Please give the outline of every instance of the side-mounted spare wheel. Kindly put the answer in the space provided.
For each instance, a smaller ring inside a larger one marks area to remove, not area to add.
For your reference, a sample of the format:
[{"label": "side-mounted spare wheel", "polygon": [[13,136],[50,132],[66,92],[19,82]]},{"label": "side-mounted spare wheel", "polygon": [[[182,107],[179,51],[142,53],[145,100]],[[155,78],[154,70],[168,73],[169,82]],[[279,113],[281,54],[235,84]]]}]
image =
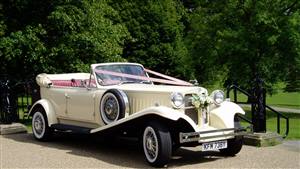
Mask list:
[{"label": "side-mounted spare wheel", "polygon": [[165,126],[157,122],[151,122],[144,129],[142,142],[144,153],[146,160],[151,166],[158,167],[162,167],[167,164],[170,159],[172,152],[172,142],[171,135],[168,128]]},{"label": "side-mounted spare wheel", "polygon": [[36,108],[35,108],[32,113],[32,129],[35,140],[36,139],[41,141],[45,141],[49,140],[52,135],[53,131],[53,129],[48,126],[48,120],[44,109],[40,107]]},{"label": "side-mounted spare wheel", "polygon": [[125,117],[125,113],[129,111],[129,103],[127,95],[122,91],[117,89],[110,89],[104,93],[100,102],[100,111],[101,117],[104,123],[107,124],[114,122]]}]

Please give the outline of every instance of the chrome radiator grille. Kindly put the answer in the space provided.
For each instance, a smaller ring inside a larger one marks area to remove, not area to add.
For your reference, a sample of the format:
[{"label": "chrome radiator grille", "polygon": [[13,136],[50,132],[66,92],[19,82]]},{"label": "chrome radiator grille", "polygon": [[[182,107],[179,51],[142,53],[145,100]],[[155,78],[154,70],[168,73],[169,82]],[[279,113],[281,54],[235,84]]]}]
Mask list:
[{"label": "chrome radiator grille", "polygon": [[188,94],[187,95],[186,94],[184,99],[185,103],[185,114],[188,116],[198,125],[198,116],[197,111],[193,105],[192,104],[192,99],[191,101],[192,95],[193,94]]}]

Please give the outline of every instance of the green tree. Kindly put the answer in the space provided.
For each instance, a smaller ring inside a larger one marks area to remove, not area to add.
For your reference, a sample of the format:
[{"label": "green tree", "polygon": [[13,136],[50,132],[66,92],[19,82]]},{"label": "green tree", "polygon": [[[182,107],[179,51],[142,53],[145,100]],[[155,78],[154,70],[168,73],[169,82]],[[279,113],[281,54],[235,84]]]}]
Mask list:
[{"label": "green tree", "polygon": [[235,82],[242,86],[249,88],[254,77],[257,76],[263,78],[267,86],[272,90],[272,84],[285,79],[286,75],[289,71],[289,65],[300,64],[294,61],[299,57],[299,5],[298,1],[292,0],[264,0],[260,1],[254,0],[223,0],[221,1],[207,1],[199,2],[191,15],[191,30],[187,38],[187,43],[191,44],[190,49],[191,58],[189,63],[194,71],[202,70],[207,77],[198,74],[197,78],[203,81],[206,79],[214,79],[216,74],[223,73],[227,84]]},{"label": "green tree", "polygon": [[165,0],[161,1],[153,0],[135,0],[131,1],[121,0],[113,0],[111,4],[119,13],[120,18],[115,18],[120,22],[125,23],[128,30],[132,38],[126,41],[123,54],[123,57],[132,62],[136,62],[141,63],[145,66],[164,73],[176,76],[184,76],[184,68],[182,62],[183,57],[187,56],[187,50],[183,41],[184,27],[182,20],[185,15],[185,10],[181,2],[174,0]]},{"label": "green tree", "polygon": [[286,50],[287,53],[297,57],[289,57],[290,61],[287,64],[288,70],[285,81],[287,85],[286,86],[285,90],[289,92],[299,92],[300,90],[300,75],[299,77],[300,69],[300,11],[298,10],[292,15],[288,21],[288,23],[286,26],[287,28],[285,34],[285,38],[290,40],[293,43],[286,43],[289,42],[288,40],[282,41],[282,48]]},{"label": "green tree", "polygon": [[35,0],[13,1],[5,0],[0,3],[0,9],[5,9],[0,11],[0,47],[1,69],[1,73],[16,75],[23,77],[29,74],[34,74],[44,72],[52,72],[50,73],[60,72],[89,71],[89,64],[98,62],[123,61],[122,54],[124,41],[130,36],[126,27],[120,23],[116,23],[113,18],[117,17],[118,13],[104,1],[97,1],[81,0],[83,1],[72,0],[46,1],[42,3]]},{"label": "green tree", "polygon": [[126,28],[123,24],[113,22],[112,18],[116,17],[118,13],[105,2],[107,1],[86,1],[74,1],[74,3],[64,3],[56,7],[54,11],[48,16],[49,24],[47,24],[47,29],[50,36],[48,37],[49,59],[54,64],[58,62],[61,63],[62,68],[55,68],[59,71],[88,71],[91,63],[120,61],[124,61],[121,56],[123,49],[123,41],[130,36]]},{"label": "green tree", "polygon": [[3,6],[0,2],[0,37],[4,36],[6,28],[6,25],[4,23],[3,8]]},{"label": "green tree", "polygon": [[20,78],[33,75],[36,70],[41,71],[47,67],[45,63],[47,59],[44,54],[45,54],[46,50],[44,43],[39,38],[46,33],[44,29],[39,25],[35,28],[28,26],[22,31],[17,31],[10,34],[10,36],[2,37],[0,40],[0,46],[1,70],[1,74],[13,75],[14,78]]}]

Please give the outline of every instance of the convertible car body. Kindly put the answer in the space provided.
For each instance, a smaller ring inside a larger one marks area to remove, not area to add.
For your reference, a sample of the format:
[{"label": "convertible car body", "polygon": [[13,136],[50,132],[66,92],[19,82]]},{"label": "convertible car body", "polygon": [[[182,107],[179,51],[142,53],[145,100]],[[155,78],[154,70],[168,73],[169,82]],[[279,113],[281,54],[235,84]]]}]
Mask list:
[{"label": "convertible car body", "polygon": [[111,131],[141,138],[146,161],[151,165],[160,167],[166,165],[171,156],[172,152],[181,146],[193,146],[202,145],[202,151],[219,150],[225,155],[234,155],[238,153],[242,147],[242,131],[238,121],[237,114],[245,114],[245,112],[236,104],[226,100],[223,92],[219,90],[214,91],[209,95],[206,89],[181,80],[146,69],[142,65],[134,63],[105,63],[91,65],[91,73],[47,74],[40,74],[35,78],[40,87],[41,99],[34,104],[29,112],[32,117],[33,134],[36,139],[41,140],[47,140],[51,135],[53,131],[57,130],[92,133]]}]

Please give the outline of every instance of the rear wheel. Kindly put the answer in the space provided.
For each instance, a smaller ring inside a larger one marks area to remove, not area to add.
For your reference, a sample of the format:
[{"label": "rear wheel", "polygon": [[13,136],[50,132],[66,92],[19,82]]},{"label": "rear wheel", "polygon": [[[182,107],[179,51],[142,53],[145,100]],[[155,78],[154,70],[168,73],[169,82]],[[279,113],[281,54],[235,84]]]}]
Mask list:
[{"label": "rear wheel", "polygon": [[46,116],[45,113],[44,109],[40,108],[38,108],[33,112],[32,123],[32,129],[34,138],[41,141],[45,141],[49,140],[53,132],[53,128],[52,130],[48,125],[48,121]]},{"label": "rear wheel", "polygon": [[171,135],[167,127],[164,126],[156,122],[153,122],[146,126],[143,133],[143,148],[145,157],[147,161],[151,166],[158,167],[162,167],[167,164],[170,159],[172,152],[172,144]]}]

